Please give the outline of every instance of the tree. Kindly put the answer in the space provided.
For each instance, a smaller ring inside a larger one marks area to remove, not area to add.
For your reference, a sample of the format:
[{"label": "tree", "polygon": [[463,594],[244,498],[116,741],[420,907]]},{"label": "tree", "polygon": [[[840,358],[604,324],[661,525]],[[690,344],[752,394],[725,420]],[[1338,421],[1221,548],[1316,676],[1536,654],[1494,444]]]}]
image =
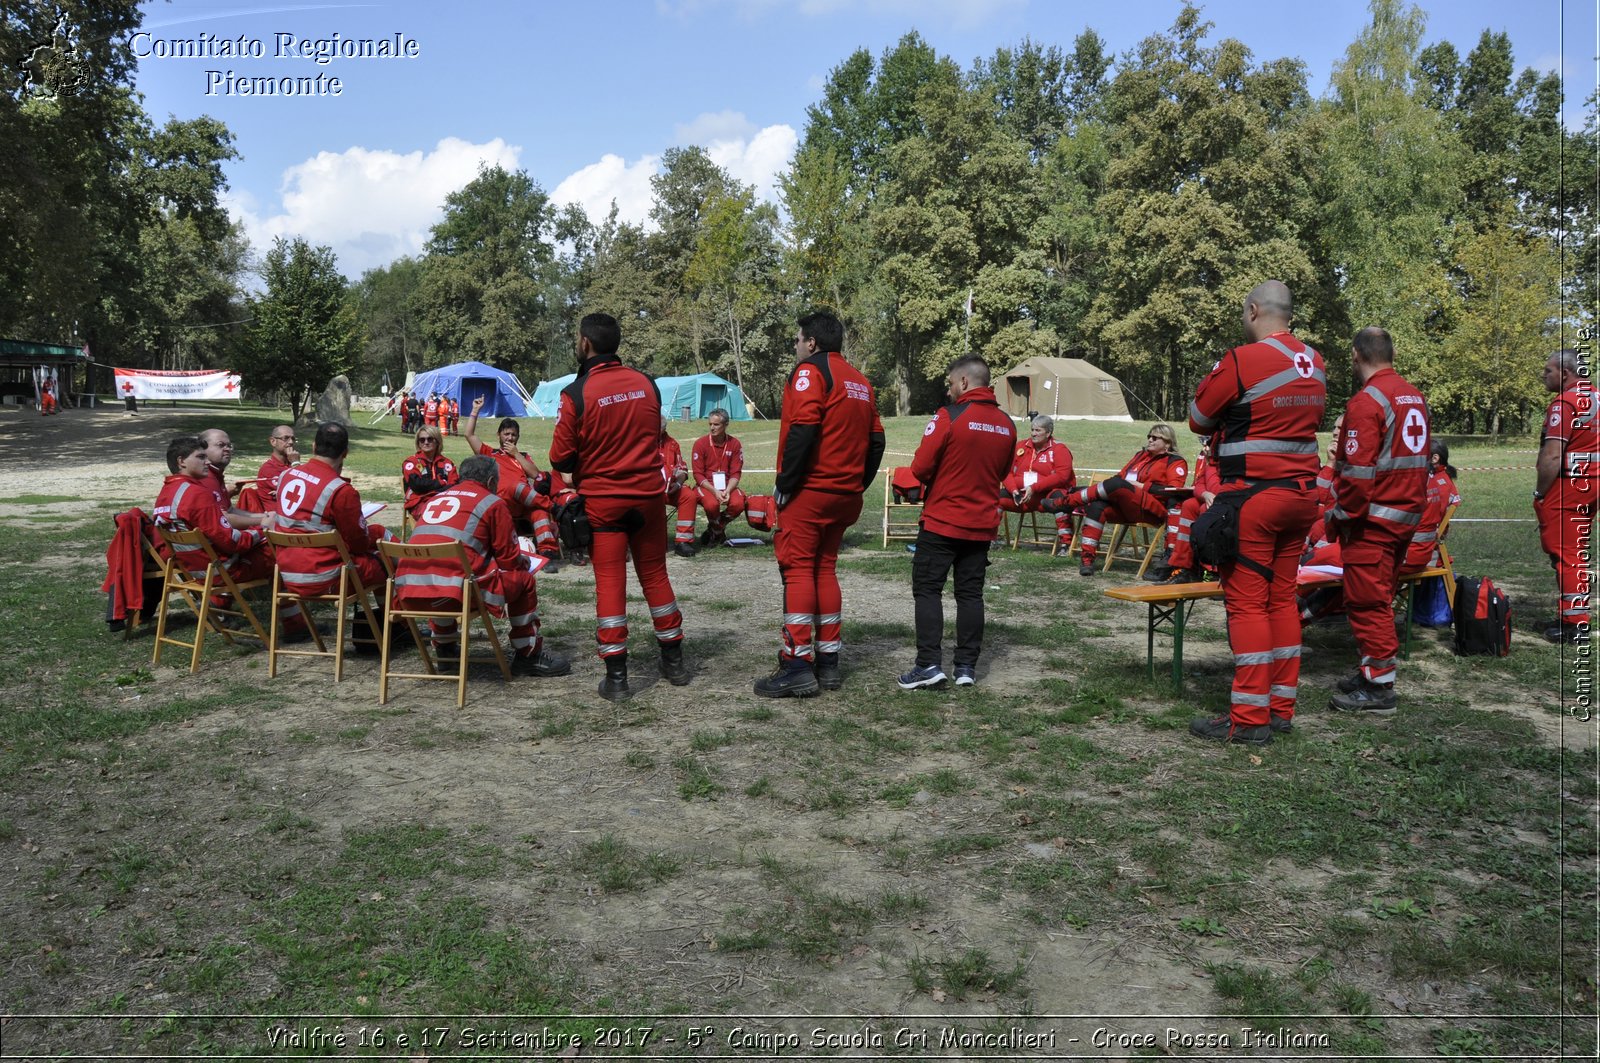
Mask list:
[{"label": "tree", "polygon": [[552,309],[545,300],[556,273],[552,238],[557,216],[543,190],[523,171],[509,172],[498,166],[482,168],[474,180],[446,198],[443,218],[433,228],[425,250],[427,260],[418,301],[422,312],[423,328],[434,364],[471,359],[538,376],[545,367],[546,351],[540,339],[548,333],[543,319]]},{"label": "tree", "polygon": [[325,246],[313,247],[300,237],[290,241],[280,236],[266,256],[263,274],[265,294],[254,306],[252,336],[253,360],[244,378],[256,390],[288,393],[298,420],[310,396],[321,392],[332,378],[351,369],[359,343],[354,318],[345,296],[346,282],[337,269],[332,250]]},{"label": "tree", "polygon": [[368,270],[352,288],[351,297],[362,349],[361,364],[366,379],[375,384],[387,373],[403,382],[406,374],[423,369],[424,331],[419,301],[425,267],[423,260],[403,255],[386,266]]}]

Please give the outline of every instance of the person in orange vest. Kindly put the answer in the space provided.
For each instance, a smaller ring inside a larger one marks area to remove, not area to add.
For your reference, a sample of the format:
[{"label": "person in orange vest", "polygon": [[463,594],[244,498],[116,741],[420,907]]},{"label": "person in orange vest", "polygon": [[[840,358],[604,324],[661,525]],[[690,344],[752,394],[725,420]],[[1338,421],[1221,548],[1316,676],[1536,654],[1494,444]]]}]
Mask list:
[{"label": "person in orange vest", "polygon": [[1600,475],[1600,427],[1596,420],[1596,391],[1588,368],[1575,350],[1565,349],[1553,353],[1544,364],[1543,384],[1555,396],[1546,410],[1537,460],[1534,504],[1542,547],[1556,572],[1559,606],[1556,618],[1542,633],[1552,644],[1586,641],[1590,628],[1591,575],[1589,559],[1594,548],[1595,492]]}]

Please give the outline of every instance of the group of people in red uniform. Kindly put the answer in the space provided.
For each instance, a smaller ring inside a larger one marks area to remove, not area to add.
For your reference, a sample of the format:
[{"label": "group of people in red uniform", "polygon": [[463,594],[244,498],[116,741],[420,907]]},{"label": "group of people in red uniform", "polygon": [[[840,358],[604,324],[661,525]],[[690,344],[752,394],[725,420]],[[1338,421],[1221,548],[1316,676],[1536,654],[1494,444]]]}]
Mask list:
[{"label": "group of people in red uniform", "polygon": [[438,428],[444,436],[458,434],[460,403],[455,397],[430,393],[425,401],[402,390],[389,401],[389,412],[394,413],[399,417],[401,433],[409,433],[423,426]]}]

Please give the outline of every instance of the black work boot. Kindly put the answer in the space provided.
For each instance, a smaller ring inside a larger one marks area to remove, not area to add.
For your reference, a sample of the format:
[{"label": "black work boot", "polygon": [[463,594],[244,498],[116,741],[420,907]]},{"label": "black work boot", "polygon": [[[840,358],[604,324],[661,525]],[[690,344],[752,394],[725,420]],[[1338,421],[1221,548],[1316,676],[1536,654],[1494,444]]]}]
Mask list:
[{"label": "black work boot", "polygon": [[839,690],[842,685],[842,678],[839,665],[839,653],[818,653],[815,674],[820,688],[824,690]]},{"label": "black work boot", "polygon": [[606,675],[597,688],[601,697],[612,702],[619,702],[629,699],[632,695],[628,682],[627,656],[625,652],[605,657]]},{"label": "black work boot", "polygon": [[697,551],[692,543],[680,541],[676,542],[673,549],[676,556],[687,558],[692,558],[696,556]]},{"label": "black work boot", "polygon": [[1397,699],[1393,683],[1379,685],[1364,679],[1362,685],[1353,691],[1335,695],[1329,700],[1330,707],[1338,711],[1379,716],[1393,716],[1397,710]]},{"label": "black work boot", "polygon": [[682,640],[668,643],[660,643],[660,673],[671,685],[678,686],[686,685],[691,681],[684,658]]},{"label": "black work boot", "polygon": [[808,697],[816,695],[820,689],[819,681],[809,662],[801,658],[782,661],[772,674],[756,681],[753,689],[757,695],[770,698],[793,697]]}]

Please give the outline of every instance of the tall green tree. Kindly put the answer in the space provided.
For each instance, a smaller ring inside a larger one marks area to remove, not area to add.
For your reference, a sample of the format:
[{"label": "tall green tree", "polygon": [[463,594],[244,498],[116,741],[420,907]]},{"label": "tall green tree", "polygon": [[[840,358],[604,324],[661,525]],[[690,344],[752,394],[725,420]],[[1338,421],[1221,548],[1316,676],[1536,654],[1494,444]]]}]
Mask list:
[{"label": "tall green tree", "polygon": [[552,309],[545,299],[555,274],[553,238],[557,215],[544,191],[523,171],[511,172],[499,166],[482,168],[474,180],[445,198],[444,217],[434,226],[425,249],[426,265],[418,298],[431,365],[472,359],[537,378],[546,365],[544,318]]},{"label": "tall green tree", "polygon": [[320,393],[334,376],[350,371],[357,355],[359,340],[354,314],[346,298],[346,282],[338,271],[332,250],[325,246],[313,247],[300,237],[291,241],[280,236],[266,256],[263,271],[264,293],[255,306],[251,342],[253,357],[243,376],[246,385],[260,392],[278,391],[294,406],[296,420],[304,412],[308,398]]},{"label": "tall green tree", "polygon": [[392,386],[397,389],[408,373],[424,369],[424,324],[419,300],[425,267],[422,259],[403,256],[384,266],[369,270],[351,287],[351,298],[361,345],[360,367],[365,383],[376,385],[388,372]]}]

